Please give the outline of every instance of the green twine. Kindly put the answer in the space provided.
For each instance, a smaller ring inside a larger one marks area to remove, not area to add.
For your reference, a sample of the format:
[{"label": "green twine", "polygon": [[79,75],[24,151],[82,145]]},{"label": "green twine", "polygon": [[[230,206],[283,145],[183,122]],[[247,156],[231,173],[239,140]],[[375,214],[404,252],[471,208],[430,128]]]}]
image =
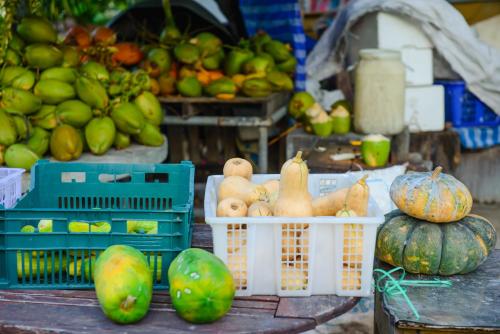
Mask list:
[{"label": "green twine", "polygon": [[[435,278],[434,280],[404,280],[406,273],[402,267],[397,267],[388,271],[380,269],[374,269],[375,283],[375,287],[377,291],[391,297],[398,295],[402,295],[408,306],[415,316],[418,321],[420,316],[407,294],[407,290],[402,286],[425,287],[443,287],[447,288],[452,286],[452,282],[448,280],[440,280]],[[395,279],[392,274],[398,271],[401,271],[399,278]]]}]

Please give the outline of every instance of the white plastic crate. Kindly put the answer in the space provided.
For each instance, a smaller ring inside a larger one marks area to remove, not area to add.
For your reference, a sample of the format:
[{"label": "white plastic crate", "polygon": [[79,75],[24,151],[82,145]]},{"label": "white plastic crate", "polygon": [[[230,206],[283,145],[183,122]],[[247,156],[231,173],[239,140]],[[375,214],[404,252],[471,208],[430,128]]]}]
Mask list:
[{"label": "white plastic crate", "polygon": [[0,168],[0,204],[5,208],[10,208],[14,206],[22,193],[21,189],[22,175],[24,173],[24,169],[10,168]]},{"label": "white plastic crate", "polygon": [[[226,263],[231,271],[235,280],[238,296],[262,295],[297,296],[305,296],[327,294],[336,294],[342,296],[368,296],[371,291],[372,274],[377,227],[384,222],[384,215],[372,198],[369,199],[368,217],[304,217],[298,218],[276,217],[248,217],[236,218],[216,217],[217,193],[224,176],[209,176],[205,193],[205,221],[212,227],[213,235],[214,253]],[[352,185],[356,180],[351,176],[344,174],[312,174],[309,178],[309,191],[315,197]],[[279,175],[254,175],[251,182],[260,183],[273,179],[279,179]]]}]

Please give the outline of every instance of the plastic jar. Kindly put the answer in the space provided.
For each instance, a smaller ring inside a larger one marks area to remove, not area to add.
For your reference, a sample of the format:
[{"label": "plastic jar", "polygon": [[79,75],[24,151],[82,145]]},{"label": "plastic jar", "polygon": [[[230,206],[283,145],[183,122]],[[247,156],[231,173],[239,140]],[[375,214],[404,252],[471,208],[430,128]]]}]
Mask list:
[{"label": "plastic jar", "polygon": [[360,61],[356,69],[355,76],[354,119],[355,130],[362,133],[373,134],[375,133],[389,135],[400,133],[404,127],[405,93],[405,67],[401,60],[401,55],[399,51],[376,49],[364,49],[360,51]]}]

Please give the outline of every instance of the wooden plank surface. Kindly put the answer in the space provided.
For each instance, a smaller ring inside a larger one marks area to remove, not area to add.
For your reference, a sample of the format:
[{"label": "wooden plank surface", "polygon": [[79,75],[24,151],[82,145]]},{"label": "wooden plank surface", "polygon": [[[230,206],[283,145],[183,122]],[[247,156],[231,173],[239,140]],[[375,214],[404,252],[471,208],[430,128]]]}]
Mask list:
[{"label": "wooden plank surface", "polygon": [[[359,299],[354,297],[322,296],[283,298],[276,296],[264,296],[236,297],[229,313],[214,324],[200,325],[189,324],[178,317],[172,307],[170,296],[167,291],[154,291],[149,314],[137,324],[124,326],[115,324],[107,319],[102,312],[93,290],[0,290],[0,333],[128,333],[133,334],[168,333],[298,333],[312,329],[319,324],[345,313],[357,304]],[[192,246],[212,250],[212,235],[210,226],[205,224],[194,224]]]}]

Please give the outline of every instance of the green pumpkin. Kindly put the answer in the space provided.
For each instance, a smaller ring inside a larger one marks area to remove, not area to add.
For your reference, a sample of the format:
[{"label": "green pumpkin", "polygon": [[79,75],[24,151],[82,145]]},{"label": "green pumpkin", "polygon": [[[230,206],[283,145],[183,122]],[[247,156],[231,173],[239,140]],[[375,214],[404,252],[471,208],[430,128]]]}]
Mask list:
[{"label": "green pumpkin", "polygon": [[442,167],[438,167],[432,172],[410,173],[398,176],[391,185],[390,192],[391,198],[399,209],[411,216],[428,221],[438,223],[443,223],[456,221],[466,216],[470,211],[472,207],[472,197],[469,191],[465,185],[451,175],[442,173]]},{"label": "green pumpkin", "polygon": [[168,276],[172,301],[173,306],[179,316],[185,320],[192,323],[208,323],[216,321],[227,313],[231,307],[235,292],[235,287],[233,279],[229,270],[221,260],[214,255],[204,250],[195,248],[191,248],[183,251],[177,256],[171,264],[168,271]]},{"label": "green pumpkin", "polygon": [[496,231],[489,221],[482,217],[475,215],[469,215],[455,223],[443,224],[432,223],[414,218],[396,210],[386,215],[386,222],[379,228],[376,247],[376,257],[382,261],[395,266],[402,266],[407,272],[434,275],[449,275],[470,273],[483,263],[494,248],[496,243]]}]

